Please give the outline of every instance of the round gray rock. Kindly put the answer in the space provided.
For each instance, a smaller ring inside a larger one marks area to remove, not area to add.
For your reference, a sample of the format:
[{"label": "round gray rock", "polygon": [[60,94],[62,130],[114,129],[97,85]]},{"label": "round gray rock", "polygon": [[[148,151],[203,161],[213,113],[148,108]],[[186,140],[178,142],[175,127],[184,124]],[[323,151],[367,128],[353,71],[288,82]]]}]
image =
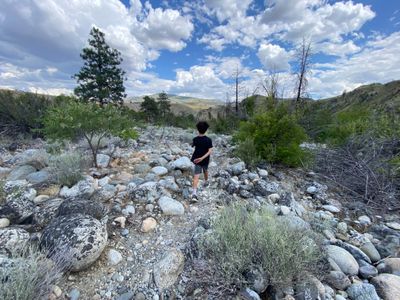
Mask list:
[{"label": "round gray rock", "polygon": [[374,286],[368,283],[364,283],[360,284],[361,283],[355,283],[350,286],[346,291],[349,296],[351,300],[380,300],[380,299],[377,294]]},{"label": "round gray rock", "polygon": [[183,270],[184,264],[184,255],[180,250],[176,249],[172,249],[167,252],[164,256],[154,267],[153,272],[154,276],[154,280],[158,288],[161,289],[169,288],[171,286],[176,282],[178,277]]},{"label": "round gray rock", "polygon": [[0,229],[0,253],[5,254],[10,254],[16,251],[20,251],[24,249],[27,244],[28,244],[30,236],[28,232],[25,230],[21,228],[14,228],[10,227],[12,228],[6,228]]},{"label": "round gray rock", "polygon": [[159,199],[158,203],[164,215],[183,215],[184,213],[184,206],[179,202],[169,197],[165,196],[164,196]]},{"label": "round gray rock", "polygon": [[63,201],[60,206],[59,205],[57,216],[63,216],[75,214],[82,214],[91,216],[99,220],[106,216],[107,212],[107,208],[99,202],[83,199],[74,199],[68,200]]},{"label": "round gray rock", "polygon": [[46,183],[50,181],[50,176],[51,176],[49,172],[45,170],[43,170],[36,172],[32,173],[27,176],[26,175],[26,180],[33,184],[41,184]]},{"label": "round gray rock", "polygon": [[22,165],[24,166],[20,166],[12,170],[10,174],[8,175],[7,180],[8,181],[23,180],[24,178],[25,180],[28,175],[33,173],[36,172],[36,168],[33,167],[29,165]]},{"label": "round gray rock", "polygon": [[183,171],[187,170],[191,170],[193,168],[193,164],[192,163],[188,157],[184,156],[185,157],[180,157],[180,158],[174,161],[173,161],[171,165],[173,169],[178,169]]},{"label": "round gray rock", "polygon": [[156,166],[151,169],[152,172],[158,176],[162,176],[167,174],[168,173],[168,169],[162,166]]},{"label": "round gray rock", "polygon": [[106,225],[94,218],[88,215],[79,214],[62,216],[55,219],[43,230],[40,242],[40,246],[48,250],[51,255],[61,255],[65,257],[67,266],[73,271],[79,271],[85,269],[98,259],[107,244],[107,234]]},{"label": "round gray rock", "polygon": [[359,266],[356,260],[355,259],[349,252],[342,248],[334,245],[329,245],[325,247],[329,258],[331,258],[339,267],[342,271],[344,273],[348,275],[357,275],[359,270]]}]

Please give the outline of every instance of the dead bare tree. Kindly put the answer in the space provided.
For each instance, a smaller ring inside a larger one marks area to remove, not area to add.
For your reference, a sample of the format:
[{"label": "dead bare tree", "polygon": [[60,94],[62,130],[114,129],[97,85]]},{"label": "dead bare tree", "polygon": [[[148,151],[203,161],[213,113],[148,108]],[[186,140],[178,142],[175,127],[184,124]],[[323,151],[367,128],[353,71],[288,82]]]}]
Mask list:
[{"label": "dead bare tree", "polygon": [[302,41],[300,45],[295,52],[296,68],[294,73],[296,77],[296,87],[295,85],[296,93],[296,109],[301,103],[301,101],[304,96],[305,95],[308,83],[308,77],[311,71],[311,58],[312,54],[311,41],[303,37]]},{"label": "dead bare tree", "polygon": [[277,68],[273,68],[265,77],[261,82],[261,86],[265,92],[267,97],[273,100],[274,101],[279,97],[278,92],[279,94],[279,83],[280,77],[279,79],[279,74],[276,69]]},{"label": "dead bare tree", "polygon": [[235,111],[236,115],[239,115],[239,96],[241,88],[240,83],[240,81],[242,77],[242,71],[239,67],[239,65],[237,65],[235,70],[233,74],[234,81],[235,99]]}]

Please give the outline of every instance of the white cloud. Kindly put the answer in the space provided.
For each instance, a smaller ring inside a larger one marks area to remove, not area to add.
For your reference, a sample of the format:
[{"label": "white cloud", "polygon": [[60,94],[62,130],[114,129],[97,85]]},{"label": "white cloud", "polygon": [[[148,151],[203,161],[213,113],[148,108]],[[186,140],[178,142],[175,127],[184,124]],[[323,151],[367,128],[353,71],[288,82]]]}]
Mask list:
[{"label": "white cloud", "polygon": [[179,11],[171,9],[164,10],[160,8],[153,9],[147,1],[147,9],[145,12],[146,17],[135,21],[132,30],[132,34],[136,35],[139,40],[148,46],[155,49],[167,49],[175,52],[183,49],[186,45],[185,40],[189,39],[194,28],[194,26],[189,18],[181,15]]},{"label": "white cloud", "polygon": [[215,14],[220,22],[222,22],[229,18],[233,18],[245,15],[248,8],[252,1],[253,0],[204,0],[204,4],[207,9],[208,14]]},{"label": "white cloud", "polygon": [[328,64],[328,68],[324,68],[323,63],[313,70],[314,75],[310,81],[310,91],[315,94],[321,97],[325,97],[339,94],[345,90],[349,91],[358,86],[371,83],[378,82],[382,83],[400,79],[400,56],[397,54],[400,53],[400,32],[396,32],[388,36],[372,41],[370,41],[364,49],[350,57],[339,59],[332,64]]},{"label": "white cloud", "polygon": [[290,69],[289,61],[290,59],[290,54],[283,48],[278,45],[262,43],[259,48],[257,53],[258,57],[263,65],[269,70],[280,71],[286,71]]}]

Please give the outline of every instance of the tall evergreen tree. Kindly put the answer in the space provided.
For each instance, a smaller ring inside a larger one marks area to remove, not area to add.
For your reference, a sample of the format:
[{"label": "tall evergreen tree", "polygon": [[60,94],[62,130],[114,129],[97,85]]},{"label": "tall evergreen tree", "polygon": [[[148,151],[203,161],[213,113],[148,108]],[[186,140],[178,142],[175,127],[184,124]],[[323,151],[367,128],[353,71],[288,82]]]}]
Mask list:
[{"label": "tall evergreen tree", "polygon": [[171,110],[170,107],[171,106],[168,96],[165,92],[161,92],[158,96],[158,107],[160,115],[161,118],[165,120],[166,117]]},{"label": "tall evergreen tree", "polygon": [[78,73],[74,75],[78,82],[79,86],[75,88],[75,93],[81,100],[99,103],[102,106],[109,103],[121,105],[126,94],[125,93],[125,88],[123,84],[125,72],[119,67],[122,61],[121,54],[118,50],[111,48],[105,41],[105,34],[97,28],[93,27],[90,32],[89,47],[83,48],[82,52],[80,55],[84,61],[84,65]]},{"label": "tall evergreen tree", "polygon": [[158,115],[159,113],[159,111],[157,103],[154,98],[147,96],[146,95],[143,99],[143,101],[140,106],[141,106],[141,110],[144,114],[148,122],[153,122]]}]

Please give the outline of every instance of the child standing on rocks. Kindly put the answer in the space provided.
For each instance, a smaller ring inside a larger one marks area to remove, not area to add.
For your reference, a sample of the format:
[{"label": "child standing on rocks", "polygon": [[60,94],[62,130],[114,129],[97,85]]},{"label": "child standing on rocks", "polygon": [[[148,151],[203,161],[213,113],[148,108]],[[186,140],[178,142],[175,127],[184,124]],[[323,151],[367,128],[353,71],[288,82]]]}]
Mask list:
[{"label": "child standing on rocks", "polygon": [[196,123],[196,127],[198,131],[198,136],[193,139],[192,146],[195,148],[191,160],[195,165],[194,168],[194,172],[192,198],[193,200],[197,200],[197,190],[200,174],[204,172],[204,177],[205,181],[204,186],[208,186],[208,167],[213,146],[210,138],[205,135],[206,132],[209,127],[208,123],[204,121]]}]

